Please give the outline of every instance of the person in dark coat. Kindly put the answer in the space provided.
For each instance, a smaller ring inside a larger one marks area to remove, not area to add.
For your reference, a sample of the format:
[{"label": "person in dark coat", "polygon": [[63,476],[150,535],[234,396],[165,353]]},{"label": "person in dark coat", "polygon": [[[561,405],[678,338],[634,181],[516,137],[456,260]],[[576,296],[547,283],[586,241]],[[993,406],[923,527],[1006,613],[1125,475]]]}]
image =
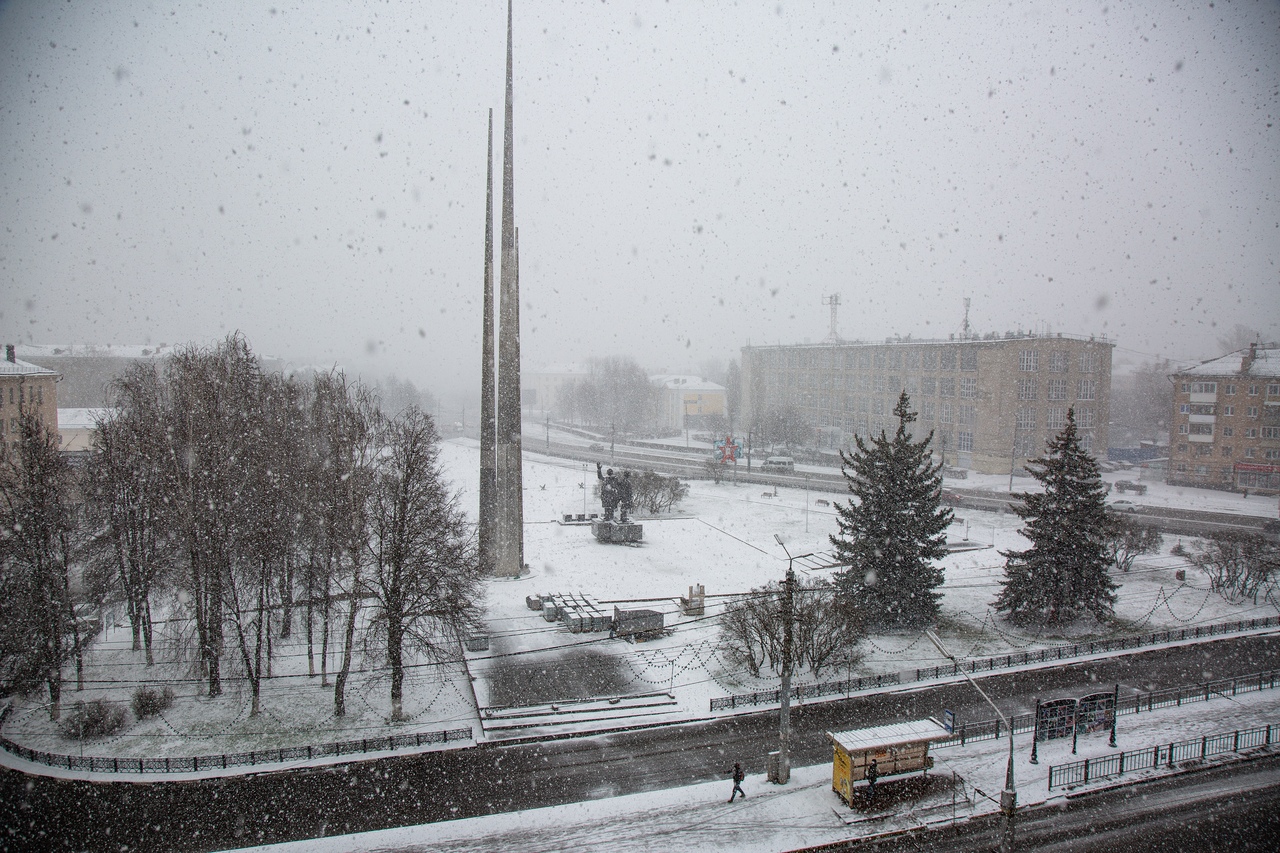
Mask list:
[{"label": "person in dark coat", "polygon": [[735,763],[731,771],[725,771],[732,775],[733,783],[733,788],[728,802],[733,803],[735,796],[740,794],[744,799],[747,796],[740,786],[745,777],[745,773],[739,763]]},{"label": "person in dark coat", "polygon": [[875,792],[875,786],[878,775],[878,767],[876,759],[873,758],[868,767],[865,774],[867,780],[870,799],[874,802]]},{"label": "person in dark coat", "polygon": [[620,520],[624,523],[628,521],[633,508],[633,489],[631,481],[631,471],[625,471],[619,483],[618,491],[620,511]]},{"label": "person in dark coat", "polygon": [[613,516],[619,500],[619,484],[612,468],[602,472],[602,464],[597,461],[597,476],[600,481],[600,496],[604,512],[604,520],[613,521]]}]

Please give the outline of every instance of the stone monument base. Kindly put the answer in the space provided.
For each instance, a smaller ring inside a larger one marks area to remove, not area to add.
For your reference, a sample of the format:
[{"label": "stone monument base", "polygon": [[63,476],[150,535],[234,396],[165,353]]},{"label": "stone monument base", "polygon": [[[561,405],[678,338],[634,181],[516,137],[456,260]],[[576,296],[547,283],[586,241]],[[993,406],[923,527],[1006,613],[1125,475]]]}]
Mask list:
[{"label": "stone monument base", "polygon": [[591,522],[591,529],[594,536],[598,541],[605,543],[637,543],[643,540],[643,526],[632,521],[622,522],[598,519]]}]

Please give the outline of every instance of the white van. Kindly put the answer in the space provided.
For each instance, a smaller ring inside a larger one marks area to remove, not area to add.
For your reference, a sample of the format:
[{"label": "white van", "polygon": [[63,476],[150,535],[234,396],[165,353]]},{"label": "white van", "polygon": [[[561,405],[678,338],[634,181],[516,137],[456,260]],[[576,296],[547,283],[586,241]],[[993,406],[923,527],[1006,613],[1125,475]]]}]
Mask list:
[{"label": "white van", "polygon": [[761,465],[761,472],[794,473],[795,468],[794,461],[791,457],[781,456],[770,456]]}]

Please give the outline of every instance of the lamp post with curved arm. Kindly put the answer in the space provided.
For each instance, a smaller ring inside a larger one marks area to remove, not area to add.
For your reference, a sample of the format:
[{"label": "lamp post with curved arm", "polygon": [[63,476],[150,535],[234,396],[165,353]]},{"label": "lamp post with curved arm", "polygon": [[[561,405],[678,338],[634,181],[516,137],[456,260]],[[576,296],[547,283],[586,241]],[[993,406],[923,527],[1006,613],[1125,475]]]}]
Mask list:
[{"label": "lamp post with curved arm", "polygon": [[[1016,807],[1016,792],[1014,780],[1014,749],[1013,728],[1010,721],[961,666],[956,667],[992,708],[1001,722],[1006,726],[1009,738],[1009,750],[1005,786],[1000,798],[1001,810],[1004,816],[1004,823],[999,850],[1003,853],[1011,853],[1014,839],[1014,818]],[[949,651],[933,631],[925,631],[925,635],[943,656],[954,663],[960,664],[955,655]]]}]

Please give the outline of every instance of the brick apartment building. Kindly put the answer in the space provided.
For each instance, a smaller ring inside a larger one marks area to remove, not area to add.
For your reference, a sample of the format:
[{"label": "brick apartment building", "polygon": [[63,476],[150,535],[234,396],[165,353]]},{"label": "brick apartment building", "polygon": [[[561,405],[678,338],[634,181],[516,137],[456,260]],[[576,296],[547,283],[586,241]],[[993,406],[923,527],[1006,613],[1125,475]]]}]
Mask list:
[{"label": "brick apartment building", "polygon": [[923,431],[934,430],[934,448],[944,454],[946,463],[985,473],[1008,473],[1043,453],[1046,441],[1064,427],[1068,408],[1074,407],[1084,447],[1096,455],[1106,456],[1113,342],[1089,336],[1012,334],[944,340],[891,340],[884,343],[830,342],[816,344],[745,347],[742,351],[743,424],[751,425],[771,409],[794,411],[811,424],[818,446],[845,446],[854,433],[866,435],[897,429],[892,413],[900,391],[907,390]]},{"label": "brick apartment building", "polygon": [[1169,469],[1167,479],[1170,484],[1256,491],[1269,494],[1280,493],[1280,346],[1255,344],[1244,350],[1217,358],[1171,376],[1174,387]]}]

